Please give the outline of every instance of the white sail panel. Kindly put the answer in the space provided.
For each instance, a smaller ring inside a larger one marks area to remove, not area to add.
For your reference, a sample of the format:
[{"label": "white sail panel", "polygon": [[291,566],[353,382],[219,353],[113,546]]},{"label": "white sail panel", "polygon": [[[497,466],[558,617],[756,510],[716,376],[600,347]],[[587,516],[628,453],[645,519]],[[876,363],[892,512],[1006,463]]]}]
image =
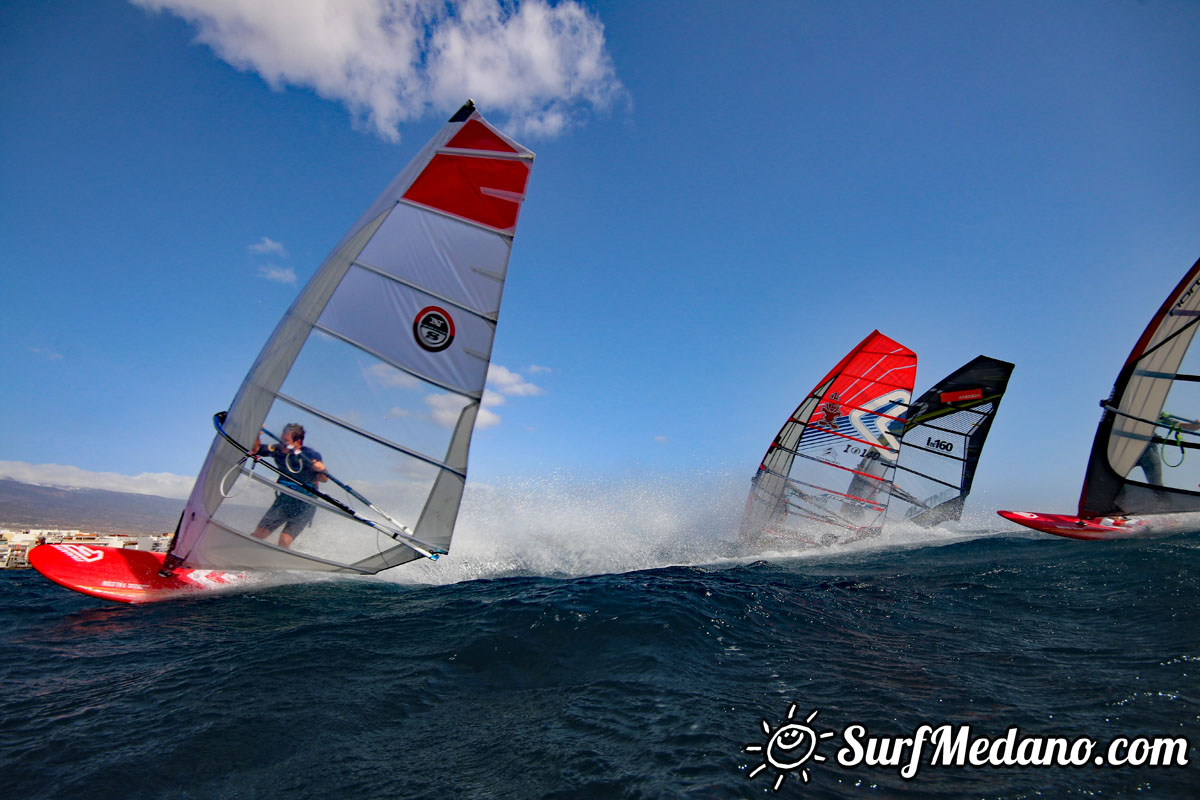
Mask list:
[{"label": "white sail panel", "polygon": [[[435,460],[444,460],[459,413],[472,399],[423,381],[400,369],[330,335],[313,332],[278,393],[282,396],[304,399],[306,405],[325,410],[332,417],[368,430],[385,441],[399,445]],[[454,470],[465,471],[466,461],[449,464]]]},{"label": "white sail panel", "polygon": [[498,312],[511,244],[509,239],[477,225],[439,214],[432,214],[403,203],[396,206],[359,257],[360,263],[418,286],[454,304],[471,309],[484,316],[494,316]]},{"label": "white sail panel", "polygon": [[484,386],[496,324],[472,312],[452,305],[433,295],[355,265],[346,274],[338,291],[326,307],[317,323],[320,329],[335,334],[419,375],[458,391],[478,397]]}]

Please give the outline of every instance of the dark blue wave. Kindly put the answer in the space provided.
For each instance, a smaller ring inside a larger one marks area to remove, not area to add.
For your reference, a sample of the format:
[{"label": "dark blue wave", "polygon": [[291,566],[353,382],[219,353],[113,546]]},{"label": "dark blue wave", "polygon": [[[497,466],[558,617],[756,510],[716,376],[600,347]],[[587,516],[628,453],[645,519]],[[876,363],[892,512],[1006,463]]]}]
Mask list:
[{"label": "dark blue wave", "polygon": [[0,663],[0,781],[11,798],[474,797],[523,798],[894,797],[1195,797],[1199,768],[925,768],[909,782],[892,767],[841,768],[834,760],[840,737],[821,745],[828,760],[807,765],[808,785],[794,771],[774,793],[775,767],[748,778],[763,756],[745,749],[782,724],[793,703],[798,719],[816,711],[814,731],[861,724],[874,734],[910,735],[919,724],[968,724],[981,735],[1000,738],[1011,725],[1024,733],[1108,740],[1117,735],[1183,736],[1200,742],[1200,541],[1191,535],[1150,542],[1099,544],[1017,536],[986,536],[957,544],[716,567],[690,566],[576,578],[514,577],[426,587],[357,580],[332,581],[142,607],[115,606],[64,591],[29,571],[0,573],[4,657]]}]

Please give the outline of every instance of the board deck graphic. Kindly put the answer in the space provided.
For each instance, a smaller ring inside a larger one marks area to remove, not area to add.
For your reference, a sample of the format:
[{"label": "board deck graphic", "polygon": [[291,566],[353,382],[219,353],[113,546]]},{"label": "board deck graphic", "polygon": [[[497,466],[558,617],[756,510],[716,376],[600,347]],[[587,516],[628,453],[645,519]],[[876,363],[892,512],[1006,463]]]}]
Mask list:
[{"label": "board deck graphic", "polygon": [[1043,532],[1076,539],[1096,541],[1103,540],[1109,541],[1161,537],[1200,531],[1200,513],[1192,512],[1165,514],[1150,514],[1142,516],[1110,516],[1089,518],[1067,515],[1003,510],[996,513],[1010,521]]}]

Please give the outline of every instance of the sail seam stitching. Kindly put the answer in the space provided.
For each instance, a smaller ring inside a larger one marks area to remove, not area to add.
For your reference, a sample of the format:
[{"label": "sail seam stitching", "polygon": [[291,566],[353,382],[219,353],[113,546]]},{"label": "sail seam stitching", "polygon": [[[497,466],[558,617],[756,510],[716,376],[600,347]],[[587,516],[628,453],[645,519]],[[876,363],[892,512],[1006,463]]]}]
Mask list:
[{"label": "sail seam stitching", "polygon": [[396,200],[396,204],[403,204],[415,209],[435,214],[505,238],[511,243],[514,235],[504,229],[500,229],[480,223],[471,219],[453,214],[431,206],[420,203],[402,197]]}]

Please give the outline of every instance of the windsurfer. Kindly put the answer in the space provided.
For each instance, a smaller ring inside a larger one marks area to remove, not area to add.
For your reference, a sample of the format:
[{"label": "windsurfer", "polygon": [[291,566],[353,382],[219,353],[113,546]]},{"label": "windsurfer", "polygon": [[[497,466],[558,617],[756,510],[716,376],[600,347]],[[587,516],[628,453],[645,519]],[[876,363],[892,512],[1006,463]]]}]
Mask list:
[{"label": "windsurfer", "polygon": [[[1147,445],[1135,466],[1141,468],[1148,483],[1157,486],[1163,486],[1162,458],[1161,449],[1152,441]],[[1182,418],[1165,413],[1160,413],[1158,422],[1162,426],[1176,432],[1176,438],[1179,442],[1178,430],[1196,431],[1200,429],[1200,420],[1187,421]],[[1181,451],[1183,446],[1180,441]]]},{"label": "windsurfer", "polygon": [[[282,473],[277,483],[302,493],[311,494],[315,489],[315,484],[329,480],[320,453],[303,444],[305,432],[303,426],[291,422],[282,429],[280,438],[282,444],[262,446],[259,436],[248,453],[256,459],[266,456],[274,459],[277,469]],[[252,536],[262,539],[267,537],[283,524],[283,530],[279,536],[279,546],[289,548],[297,535],[311,523],[317,506],[284,492],[277,492],[273,503],[260,520]]]}]

